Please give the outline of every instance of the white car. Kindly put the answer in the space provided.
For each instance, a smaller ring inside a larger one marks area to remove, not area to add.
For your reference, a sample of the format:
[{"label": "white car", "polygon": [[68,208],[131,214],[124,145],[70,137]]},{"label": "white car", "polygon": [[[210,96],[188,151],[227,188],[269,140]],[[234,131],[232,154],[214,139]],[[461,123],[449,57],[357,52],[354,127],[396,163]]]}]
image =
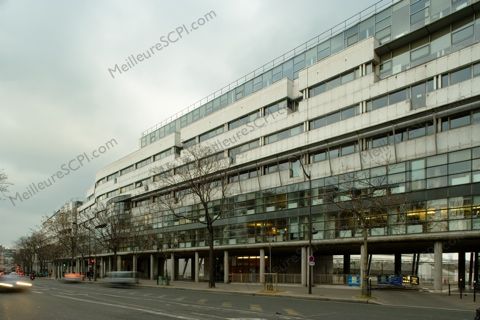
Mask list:
[{"label": "white car", "polygon": [[11,273],[0,276],[0,290],[5,291],[16,291],[29,289],[32,287],[32,283],[19,275],[15,272]]}]

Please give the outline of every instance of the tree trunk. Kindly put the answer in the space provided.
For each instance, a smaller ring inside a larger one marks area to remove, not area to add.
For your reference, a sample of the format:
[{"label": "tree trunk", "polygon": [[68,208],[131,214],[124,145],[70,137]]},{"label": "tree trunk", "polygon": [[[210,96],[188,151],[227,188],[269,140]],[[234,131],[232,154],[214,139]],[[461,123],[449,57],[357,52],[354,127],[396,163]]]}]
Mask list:
[{"label": "tree trunk", "polygon": [[363,235],[363,253],[361,257],[362,269],[363,269],[361,277],[361,292],[362,296],[369,296],[368,283],[369,278],[368,275],[368,232],[364,226]]},{"label": "tree trunk", "polygon": [[112,271],[117,271],[117,253],[115,250],[113,253],[112,269]]},{"label": "tree trunk", "polygon": [[207,230],[208,228],[209,236],[209,288],[215,288],[215,270],[214,249],[214,232],[213,227],[212,225],[208,225]]}]

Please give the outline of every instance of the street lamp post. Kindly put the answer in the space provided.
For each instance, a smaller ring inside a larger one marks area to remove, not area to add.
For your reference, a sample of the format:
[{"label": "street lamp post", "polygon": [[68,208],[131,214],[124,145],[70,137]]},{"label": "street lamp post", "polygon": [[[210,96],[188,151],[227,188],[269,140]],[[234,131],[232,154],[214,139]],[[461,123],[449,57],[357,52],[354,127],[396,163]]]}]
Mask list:
[{"label": "street lamp post", "polygon": [[312,193],[311,172],[307,173],[300,156],[295,159],[299,161],[299,162],[302,168],[303,173],[306,178],[307,176],[307,178],[309,182],[309,202],[308,200],[309,211],[308,215],[309,219],[309,227],[308,236],[309,244],[308,242],[309,252],[309,257],[308,261],[309,265],[308,267],[309,269],[308,290],[308,294],[312,294],[313,269],[313,263],[311,264],[314,260],[310,261],[310,257],[313,257],[312,242],[312,236],[313,232],[312,223]]}]

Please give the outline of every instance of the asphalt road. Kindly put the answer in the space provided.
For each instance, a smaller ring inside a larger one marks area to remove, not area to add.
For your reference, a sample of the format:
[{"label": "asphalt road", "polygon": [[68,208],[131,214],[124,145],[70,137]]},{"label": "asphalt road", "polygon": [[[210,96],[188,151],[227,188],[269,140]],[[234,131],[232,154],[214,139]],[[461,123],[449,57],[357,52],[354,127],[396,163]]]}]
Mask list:
[{"label": "asphalt road", "polygon": [[453,320],[457,319],[473,320],[474,313],[447,308],[409,307],[405,306],[399,307],[357,303],[345,303],[292,298],[247,295],[184,290],[180,289],[141,287],[128,289],[104,287],[100,285],[87,283],[67,284],[52,280],[37,280],[30,292],[12,293],[0,293],[0,320],[28,320],[32,319],[65,320],[87,320],[113,319],[117,320],[146,319],[177,319],[192,320],[225,319],[290,319],[355,320],[364,319],[375,320],[418,319]]}]

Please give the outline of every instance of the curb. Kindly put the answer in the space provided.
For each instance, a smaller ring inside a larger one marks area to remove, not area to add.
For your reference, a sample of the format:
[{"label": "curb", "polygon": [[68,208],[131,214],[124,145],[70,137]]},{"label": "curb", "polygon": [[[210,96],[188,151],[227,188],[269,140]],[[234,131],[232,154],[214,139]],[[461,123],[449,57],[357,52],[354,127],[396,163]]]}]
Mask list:
[{"label": "curb", "polygon": [[259,291],[259,292],[242,291],[221,289],[217,288],[212,289],[208,288],[191,288],[160,285],[139,284],[140,287],[162,288],[169,289],[188,290],[208,292],[231,293],[246,295],[256,296],[285,297],[299,299],[303,299],[323,301],[341,302],[348,303],[360,303],[381,305],[383,304],[373,299],[342,298],[336,297],[329,297],[310,295],[295,294],[291,294],[279,292],[274,293],[264,292]]}]

